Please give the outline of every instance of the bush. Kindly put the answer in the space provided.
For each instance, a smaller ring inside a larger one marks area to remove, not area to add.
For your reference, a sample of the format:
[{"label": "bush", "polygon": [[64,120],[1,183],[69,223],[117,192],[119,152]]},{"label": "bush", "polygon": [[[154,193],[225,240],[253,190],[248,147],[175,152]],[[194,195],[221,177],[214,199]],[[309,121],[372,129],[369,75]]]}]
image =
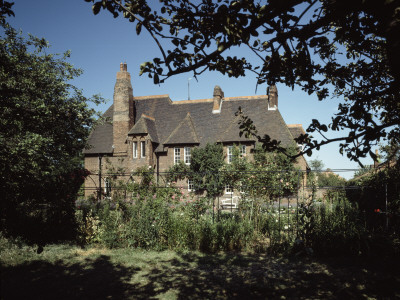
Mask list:
[{"label": "bush", "polygon": [[158,187],[154,185],[153,173],[142,168],[143,178],[135,183],[125,184],[126,192],[120,193],[121,189],[110,198],[99,203],[94,200],[76,202],[78,210],[76,215],[79,225],[82,243],[100,243],[110,248],[125,247],[159,250],[167,249],[180,250],[199,250],[204,252],[233,251],[249,250],[250,251],[279,253],[292,249],[296,252],[307,249],[311,249],[318,254],[357,254],[366,252],[366,240],[367,232],[357,206],[340,197],[328,204],[306,201],[300,204],[298,210],[291,207],[274,207],[267,199],[243,199],[239,209],[233,212],[213,211],[212,200],[185,194],[183,190],[172,185],[165,187]]},{"label": "bush", "polygon": [[365,247],[367,232],[360,217],[360,213],[357,206],[349,202],[345,199],[341,199],[341,201],[337,201],[331,204],[326,204],[322,203],[316,204],[309,203],[301,207],[300,228],[301,237],[305,243],[305,246],[313,249],[317,254],[326,255],[331,255],[346,254],[357,255],[365,252]]}]

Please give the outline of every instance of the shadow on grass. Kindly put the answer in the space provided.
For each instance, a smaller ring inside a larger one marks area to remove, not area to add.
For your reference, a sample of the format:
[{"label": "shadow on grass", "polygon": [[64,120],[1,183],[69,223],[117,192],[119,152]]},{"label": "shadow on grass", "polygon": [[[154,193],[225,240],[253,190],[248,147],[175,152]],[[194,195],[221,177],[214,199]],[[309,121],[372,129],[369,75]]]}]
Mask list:
[{"label": "shadow on grass", "polygon": [[65,261],[58,261],[54,263],[38,260],[16,266],[2,267],[2,299],[153,299],[157,298],[180,299],[274,299],[284,297],[291,299],[360,299],[369,297],[393,299],[399,296],[399,275],[398,262],[393,265],[366,265],[349,260],[323,262],[304,258],[293,260],[256,255],[223,254],[217,255],[204,255],[196,253],[181,253],[170,259],[155,255],[150,259],[141,259],[142,267],[135,266],[136,257],[132,255],[132,267],[111,261],[110,256],[102,255],[94,259],[88,258],[78,263],[69,263]]},{"label": "shadow on grass", "polygon": [[102,255],[95,259],[86,258],[82,263],[77,263],[69,264],[62,261],[51,263],[45,261],[39,260],[16,266],[2,267],[2,286],[1,299],[111,299],[123,299],[125,291],[128,289],[128,284],[129,278],[138,270],[133,268],[128,268],[121,265],[113,264],[108,256]]},{"label": "shadow on grass", "polygon": [[399,284],[399,273],[398,269],[389,270],[374,266],[370,268],[351,262],[338,264],[337,261],[324,263],[318,262],[304,258],[296,261],[284,259],[276,259],[268,257],[255,255],[218,255],[200,256],[196,254],[181,254],[179,259],[169,260],[169,266],[159,261],[159,267],[155,267],[145,276],[147,284],[131,286],[131,291],[135,291],[137,299],[148,299],[156,295],[168,295],[169,291],[174,291],[175,298],[180,299],[317,299],[341,299],[386,298],[390,299],[399,297],[400,293]]}]

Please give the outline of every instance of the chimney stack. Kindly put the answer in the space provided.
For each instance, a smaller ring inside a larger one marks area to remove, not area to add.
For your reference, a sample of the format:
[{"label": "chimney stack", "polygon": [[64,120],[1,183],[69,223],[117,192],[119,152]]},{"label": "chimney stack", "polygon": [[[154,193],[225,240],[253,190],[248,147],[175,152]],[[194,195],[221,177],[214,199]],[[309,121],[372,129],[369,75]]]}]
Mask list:
[{"label": "chimney stack", "polygon": [[128,148],[126,141],[127,136],[130,129],[133,125],[133,91],[132,89],[130,73],[127,72],[127,63],[120,63],[120,70],[117,74],[117,78],[114,90],[113,103],[114,107],[113,116],[113,136],[114,156],[126,156]]},{"label": "chimney stack", "polygon": [[268,102],[268,109],[271,110],[276,110],[278,107],[278,93],[276,85],[272,85],[267,88]]},{"label": "chimney stack", "polygon": [[213,109],[212,113],[214,114],[222,112],[221,111],[222,100],[224,97],[224,93],[220,87],[221,86],[216,85],[214,89],[213,96]]}]

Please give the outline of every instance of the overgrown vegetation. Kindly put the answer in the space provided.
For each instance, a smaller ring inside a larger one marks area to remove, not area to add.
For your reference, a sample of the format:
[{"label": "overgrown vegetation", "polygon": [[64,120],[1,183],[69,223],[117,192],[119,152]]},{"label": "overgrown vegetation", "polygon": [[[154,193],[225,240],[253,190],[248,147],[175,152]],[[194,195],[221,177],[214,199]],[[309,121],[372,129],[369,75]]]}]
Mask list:
[{"label": "overgrown vegetation", "polygon": [[358,203],[360,210],[368,221],[370,230],[384,232],[384,231],[399,232],[400,228],[400,163],[394,161],[391,166],[389,162],[381,169],[376,170],[372,169],[361,176],[355,178],[348,183],[360,189],[349,190],[347,195],[351,201]]},{"label": "overgrown vegetation", "polygon": [[85,98],[79,89],[69,83],[83,72],[73,67],[67,60],[71,53],[67,52],[62,55],[49,54],[47,49],[49,46],[46,40],[30,36],[26,38],[5,21],[3,14],[12,14],[10,3],[1,1],[0,6],[0,170],[1,177],[0,184],[1,195],[0,208],[0,226],[6,235],[22,237],[27,241],[38,243],[75,238],[74,208],[73,204],[80,187],[88,173],[82,166],[82,158],[80,154],[84,148],[91,128],[96,122],[95,110],[88,106],[90,102],[99,103],[100,97]]},{"label": "overgrown vegetation", "polygon": [[[80,226],[80,241],[84,244],[99,244],[111,248],[134,248],[160,250],[196,250],[204,252],[237,251],[308,254],[315,253],[323,255],[344,254],[357,255],[368,254],[368,234],[364,219],[356,203],[352,203],[347,200],[344,193],[335,191],[325,194],[324,198],[316,202],[312,194],[299,198],[299,184],[302,175],[286,156],[276,153],[267,153],[258,148],[253,161],[247,161],[235,148],[231,165],[224,163],[222,154],[219,172],[213,172],[213,178],[219,178],[216,182],[207,182],[213,187],[230,183],[238,192],[240,204],[234,211],[220,210],[218,198],[211,198],[204,185],[204,194],[186,191],[186,179],[191,177],[191,167],[181,164],[173,166],[167,176],[170,181],[163,185],[156,183],[154,170],[147,168],[140,168],[131,174],[135,181],[124,182],[117,177],[115,169],[109,168],[109,172],[114,175],[111,182],[112,194],[99,203],[94,199],[78,202],[77,216]],[[204,177],[198,173],[198,179],[203,181]],[[196,150],[192,155],[196,160]],[[284,167],[289,169],[283,172]]]}]

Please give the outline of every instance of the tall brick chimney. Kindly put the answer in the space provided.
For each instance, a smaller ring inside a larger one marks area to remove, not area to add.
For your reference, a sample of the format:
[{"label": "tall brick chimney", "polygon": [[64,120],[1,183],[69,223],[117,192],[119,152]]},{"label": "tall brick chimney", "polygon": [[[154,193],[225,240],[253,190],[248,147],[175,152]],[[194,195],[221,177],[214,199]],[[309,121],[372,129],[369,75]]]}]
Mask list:
[{"label": "tall brick chimney", "polygon": [[127,135],[134,122],[133,117],[133,91],[132,89],[130,73],[127,72],[127,63],[120,63],[120,70],[117,74],[117,78],[116,83],[114,88],[113,103],[114,107],[113,116],[113,138],[114,156],[123,156],[127,155],[128,148],[126,141]]},{"label": "tall brick chimney", "polygon": [[212,113],[214,114],[222,112],[221,111],[222,100],[224,97],[224,93],[221,88],[217,85],[216,85],[214,89],[213,96],[213,109]]},{"label": "tall brick chimney", "polygon": [[270,110],[274,110],[278,108],[278,94],[277,87],[274,85],[272,85],[267,88],[268,102],[268,109]]}]

